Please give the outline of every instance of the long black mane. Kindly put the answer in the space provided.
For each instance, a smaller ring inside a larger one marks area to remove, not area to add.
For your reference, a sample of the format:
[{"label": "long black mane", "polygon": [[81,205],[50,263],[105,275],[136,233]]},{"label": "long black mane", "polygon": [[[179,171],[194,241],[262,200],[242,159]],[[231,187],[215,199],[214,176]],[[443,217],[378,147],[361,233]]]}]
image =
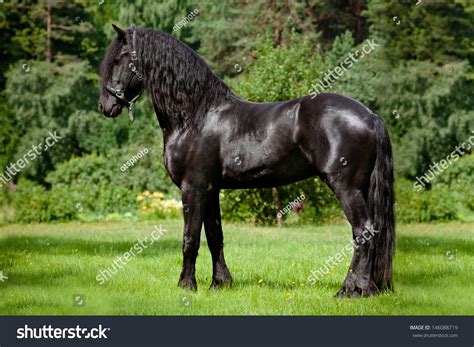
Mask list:
[{"label": "long black mane", "polygon": [[[138,53],[138,69],[144,76],[145,88],[151,97],[161,125],[163,128],[179,126],[190,127],[197,125],[200,117],[208,112],[212,106],[226,99],[230,101],[236,97],[226,84],[213,73],[204,60],[197,55],[193,50],[170,35],[149,29],[136,28],[136,49]],[[119,56],[122,45],[116,37],[112,42],[103,61],[101,68],[102,80],[105,84],[111,76],[115,58]],[[132,43],[132,29],[127,29],[128,44]]]}]

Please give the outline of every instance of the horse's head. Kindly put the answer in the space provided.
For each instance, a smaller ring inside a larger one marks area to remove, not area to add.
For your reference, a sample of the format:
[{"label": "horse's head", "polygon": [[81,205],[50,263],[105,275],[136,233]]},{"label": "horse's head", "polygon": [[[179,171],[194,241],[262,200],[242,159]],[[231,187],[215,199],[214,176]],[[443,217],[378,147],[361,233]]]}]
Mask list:
[{"label": "horse's head", "polygon": [[136,50],[136,30],[133,26],[131,30],[125,31],[112,24],[114,29],[118,35],[111,44],[101,65],[102,88],[99,100],[99,109],[106,117],[116,117],[121,113],[123,106],[128,107],[130,120],[133,120],[131,109],[133,104],[140,96],[144,86],[143,81],[143,75],[137,70],[138,62],[138,54]]}]

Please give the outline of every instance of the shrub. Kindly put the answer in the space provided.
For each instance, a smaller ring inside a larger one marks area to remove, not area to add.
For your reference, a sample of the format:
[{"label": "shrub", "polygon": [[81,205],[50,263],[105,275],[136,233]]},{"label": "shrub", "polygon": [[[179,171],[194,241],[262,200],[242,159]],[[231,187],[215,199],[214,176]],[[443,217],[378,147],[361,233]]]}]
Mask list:
[{"label": "shrub", "polygon": [[80,215],[87,214],[96,214],[105,215],[113,213],[120,213],[135,212],[138,205],[135,199],[136,193],[130,190],[120,186],[107,185],[101,184],[97,185],[75,184],[72,186],[55,186],[48,190],[41,186],[25,179],[21,179],[16,192],[12,193],[15,210],[15,221],[24,223],[37,222],[65,221],[78,219],[82,219]]},{"label": "shrub", "polygon": [[448,189],[441,187],[435,187],[429,190],[424,190],[417,192],[413,187],[413,182],[401,178],[396,181],[396,209],[397,221],[403,223],[420,222],[446,221],[459,219],[457,212],[459,203],[454,196]]},{"label": "shrub", "polygon": [[146,190],[142,194],[138,195],[137,200],[139,203],[139,216],[144,219],[159,218],[178,218],[181,214],[182,208],[182,204],[180,201],[173,199],[164,199],[165,195],[161,192],[155,192],[151,193]]},{"label": "shrub", "polygon": [[275,222],[276,211],[273,203],[271,189],[247,189],[245,190],[222,190],[220,193],[220,197],[222,213],[222,218],[229,221],[236,222],[243,222],[255,224],[274,224]]},{"label": "shrub", "polygon": [[[293,213],[288,213],[282,216],[285,219],[290,218],[289,224],[320,223],[337,220],[344,218],[339,204],[334,195],[326,185],[318,178],[311,178],[300,182],[286,186],[278,187],[279,196],[282,209],[302,194],[306,197],[303,202],[304,206],[304,210],[298,214],[296,219]],[[271,189],[249,189],[245,190],[222,190],[220,196],[222,212],[222,217],[227,220],[235,222],[243,222],[255,224],[261,224],[272,225],[276,223],[277,207]]]},{"label": "shrub", "polygon": [[309,94],[312,83],[317,81],[322,77],[323,73],[327,68],[319,51],[312,47],[309,39],[298,33],[292,33],[288,45],[275,47],[270,37],[267,37],[260,42],[256,51],[256,60],[250,65],[248,73],[240,76],[236,79],[227,81],[232,89],[239,95],[249,100],[265,102],[293,99]]},{"label": "shrub", "polygon": [[[472,187],[474,187],[474,153],[470,153],[472,154],[463,156],[460,160],[453,163],[443,174],[436,178],[436,186],[443,187],[451,192],[451,193],[455,198],[457,202],[462,204],[467,209],[466,213],[470,213],[474,212],[474,195],[472,192]],[[460,212],[464,212],[462,208]]]},{"label": "shrub", "polygon": [[[74,158],[57,166],[55,170],[47,176],[46,181],[52,186],[67,186],[71,187],[77,184],[93,186],[105,186],[110,185],[115,186],[119,186],[134,192],[133,196],[134,200],[137,192],[141,192],[145,190],[162,191],[168,193],[176,194],[177,188],[171,183],[163,164],[161,146],[155,143],[140,146],[134,145],[112,150],[105,155],[101,155],[93,153],[82,157]],[[122,172],[120,167],[145,148],[149,148],[149,153],[145,155],[133,165]]]},{"label": "shrub", "polygon": [[71,197],[68,191],[62,188],[58,188],[48,191],[43,187],[35,183],[29,181],[25,179],[21,179],[18,184],[16,192],[12,194],[13,198],[13,202],[15,209],[15,220],[18,222],[47,222],[65,220],[70,220],[76,217],[77,211],[74,207]]}]

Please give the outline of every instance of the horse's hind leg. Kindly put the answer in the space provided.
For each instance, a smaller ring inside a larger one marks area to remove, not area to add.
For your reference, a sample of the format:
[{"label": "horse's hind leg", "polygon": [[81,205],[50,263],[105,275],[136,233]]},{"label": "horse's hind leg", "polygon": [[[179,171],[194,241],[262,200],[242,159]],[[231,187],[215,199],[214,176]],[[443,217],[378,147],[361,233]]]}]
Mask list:
[{"label": "horse's hind leg", "polygon": [[361,296],[365,297],[377,293],[378,291],[371,277],[372,264],[373,260],[371,255],[374,243],[373,236],[373,232],[369,215],[368,207],[361,189],[346,187],[341,188],[337,183],[332,182],[331,186],[340,201],[346,216],[352,227],[354,244],[353,242],[354,251],[351,263],[341,289],[337,294],[338,297],[354,297]]},{"label": "horse's hind leg", "polygon": [[212,190],[210,194],[209,200],[206,207],[206,211],[204,219],[205,232],[209,249],[211,253],[213,265],[213,274],[211,287],[216,289],[226,285],[230,286],[232,283],[232,278],[225,262],[223,247],[224,246],[219,199],[219,190]]}]

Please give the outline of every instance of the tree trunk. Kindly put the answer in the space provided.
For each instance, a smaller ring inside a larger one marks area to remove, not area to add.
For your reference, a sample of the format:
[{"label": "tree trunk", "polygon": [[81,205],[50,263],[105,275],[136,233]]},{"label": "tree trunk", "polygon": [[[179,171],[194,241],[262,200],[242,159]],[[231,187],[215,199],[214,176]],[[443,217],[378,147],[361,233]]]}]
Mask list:
[{"label": "tree trunk", "polygon": [[52,6],[50,1],[48,1],[47,4],[47,47],[46,58],[47,62],[52,62],[52,57],[51,38],[52,21],[51,10]]},{"label": "tree trunk", "polygon": [[356,27],[355,29],[357,33],[356,35],[359,35],[360,30],[361,26],[361,5],[360,0],[356,0],[355,2],[355,6],[354,11],[356,18]]},{"label": "tree trunk", "polygon": [[282,227],[283,223],[283,221],[282,216],[280,212],[282,207],[281,206],[281,202],[278,190],[276,187],[273,187],[272,189],[272,193],[275,205],[276,215],[276,222],[278,226],[278,227]]}]

